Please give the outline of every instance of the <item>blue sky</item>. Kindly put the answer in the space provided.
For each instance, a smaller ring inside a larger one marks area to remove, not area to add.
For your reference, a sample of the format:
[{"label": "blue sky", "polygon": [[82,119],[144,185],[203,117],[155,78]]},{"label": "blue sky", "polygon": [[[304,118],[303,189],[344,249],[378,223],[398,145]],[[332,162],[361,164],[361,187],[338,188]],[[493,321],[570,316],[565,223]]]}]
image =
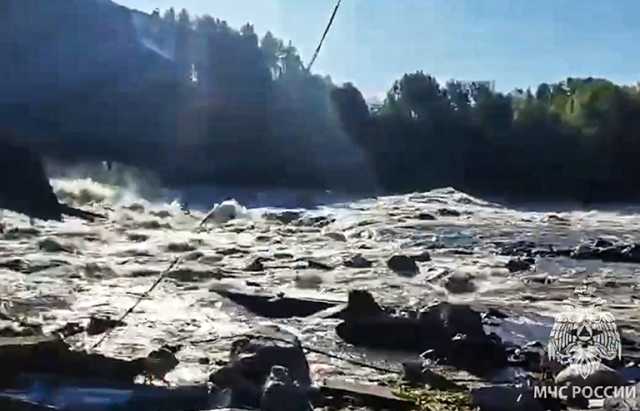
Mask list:
[{"label": "blue sky", "polygon": [[[640,40],[640,1],[636,0],[343,0],[343,6],[313,71],[331,75],[336,83],[352,81],[369,97],[383,94],[402,73],[420,70],[432,74],[442,81],[452,78],[464,80],[495,80],[497,89],[508,91],[516,87],[534,86],[543,81],[552,82],[571,76],[603,76],[620,83],[635,83],[640,80],[640,62],[637,45]],[[260,35],[269,29],[279,37],[294,41],[306,63],[311,56],[334,5],[334,0],[114,0],[121,4],[148,12],[157,7],[163,10],[169,7],[186,8],[193,14],[208,14],[225,20],[236,27],[251,21]]]}]

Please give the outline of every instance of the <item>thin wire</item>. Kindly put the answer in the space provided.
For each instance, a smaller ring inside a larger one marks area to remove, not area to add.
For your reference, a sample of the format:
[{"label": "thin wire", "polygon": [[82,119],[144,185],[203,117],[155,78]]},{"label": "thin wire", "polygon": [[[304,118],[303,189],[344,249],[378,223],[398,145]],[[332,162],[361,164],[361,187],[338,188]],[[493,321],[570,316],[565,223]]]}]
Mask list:
[{"label": "thin wire", "polygon": [[[178,265],[182,262],[182,257],[176,257],[172,262],[168,268],[160,274],[156,280],[147,291],[140,295],[136,301],[118,320],[119,323],[124,321],[124,319],[134,311],[143,299],[145,299],[162,281],[166,276],[169,273]],[[92,350],[95,349],[103,343],[110,335],[114,328],[113,328],[106,331],[98,342],[95,343],[91,348]]]},{"label": "thin wire", "polygon": [[338,1],[334,9],[330,19],[326,27],[322,37],[307,68],[307,72],[310,72],[312,67],[316,60],[321,50],[323,44],[331,28],[336,16],[341,4],[342,0],[338,0]]}]

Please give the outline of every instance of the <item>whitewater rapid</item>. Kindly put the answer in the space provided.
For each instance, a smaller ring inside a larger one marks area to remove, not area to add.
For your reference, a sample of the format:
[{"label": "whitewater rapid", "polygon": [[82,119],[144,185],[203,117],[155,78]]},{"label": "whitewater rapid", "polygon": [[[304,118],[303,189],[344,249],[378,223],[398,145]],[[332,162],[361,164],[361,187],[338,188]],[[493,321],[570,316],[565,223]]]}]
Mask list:
[{"label": "whitewater rapid", "polygon": [[[47,332],[73,322],[83,323],[95,315],[116,317],[123,313],[178,255],[184,262],[126,319],[126,326],[117,328],[99,351],[118,357],[143,356],[163,344],[182,344],[185,348],[179,353],[180,366],[167,377],[174,383],[204,382],[217,362],[226,360],[231,337],[260,324],[277,324],[293,330],[307,344],[392,366],[403,356],[359,350],[340,341],[334,332],[336,320],[291,318],[278,320],[258,317],[214,292],[210,289],[250,289],[268,293],[318,297],[333,301],[345,301],[349,289],[367,289],[383,304],[416,311],[436,301],[464,302],[483,309],[495,308],[509,314],[510,320],[500,331],[503,337],[515,342],[546,339],[554,315],[563,310],[563,301],[585,281],[596,286],[599,293],[611,302],[609,307],[629,337],[638,334],[637,282],[639,265],[539,257],[533,270],[514,274],[504,267],[510,258],[497,253],[497,242],[526,241],[570,248],[587,239],[602,237],[639,243],[640,215],[631,210],[518,210],[476,198],[450,188],[426,192],[334,203],[311,210],[296,208],[300,221],[288,224],[272,216],[284,211],[279,208],[246,208],[238,203],[237,217],[228,221],[211,221],[202,231],[197,228],[207,213],[205,209],[186,212],[181,201],[142,199],[135,188],[103,184],[90,179],[56,179],[51,182],[60,200],[105,215],[106,219],[89,223],[71,217],[62,222],[36,221],[33,227],[26,216],[4,211],[6,231],[0,238],[0,273],[3,306],[9,315],[42,324]],[[371,379],[384,378],[339,361],[314,355],[309,357],[316,377],[339,374]],[[421,273],[408,279],[391,272],[384,262],[395,254],[416,255],[428,250],[432,260],[418,263]],[[452,274],[466,277],[473,285],[473,292],[452,292],[446,283]],[[370,268],[348,268],[342,262],[358,254],[374,263]],[[71,340],[78,348],[88,348],[99,338],[82,334]],[[257,256],[265,262],[261,272],[249,272],[244,269]],[[308,258],[320,261],[333,269],[321,269],[303,264]]]}]

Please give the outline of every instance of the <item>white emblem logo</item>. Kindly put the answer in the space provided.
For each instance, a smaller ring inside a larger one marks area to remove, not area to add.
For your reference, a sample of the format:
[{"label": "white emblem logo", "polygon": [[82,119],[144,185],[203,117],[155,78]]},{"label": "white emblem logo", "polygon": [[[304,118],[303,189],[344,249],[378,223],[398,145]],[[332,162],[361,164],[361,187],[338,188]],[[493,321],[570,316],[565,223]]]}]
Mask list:
[{"label": "white emblem logo", "polygon": [[577,367],[580,374],[585,379],[596,371],[602,360],[621,359],[621,342],[614,318],[611,313],[601,310],[596,306],[602,304],[602,300],[595,300],[589,297],[581,297],[578,302],[579,304],[568,311],[558,315],[552,329],[548,349],[549,358],[565,365],[572,365]]}]

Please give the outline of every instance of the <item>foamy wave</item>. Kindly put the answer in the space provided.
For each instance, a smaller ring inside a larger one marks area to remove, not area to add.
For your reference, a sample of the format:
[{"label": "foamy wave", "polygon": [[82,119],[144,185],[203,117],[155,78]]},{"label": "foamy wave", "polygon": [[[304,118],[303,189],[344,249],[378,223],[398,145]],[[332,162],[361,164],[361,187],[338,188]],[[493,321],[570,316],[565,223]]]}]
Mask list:
[{"label": "foamy wave", "polygon": [[69,205],[80,206],[98,204],[114,204],[119,195],[119,187],[97,182],[90,178],[84,178],[82,179],[52,179],[51,184],[59,200]]}]

